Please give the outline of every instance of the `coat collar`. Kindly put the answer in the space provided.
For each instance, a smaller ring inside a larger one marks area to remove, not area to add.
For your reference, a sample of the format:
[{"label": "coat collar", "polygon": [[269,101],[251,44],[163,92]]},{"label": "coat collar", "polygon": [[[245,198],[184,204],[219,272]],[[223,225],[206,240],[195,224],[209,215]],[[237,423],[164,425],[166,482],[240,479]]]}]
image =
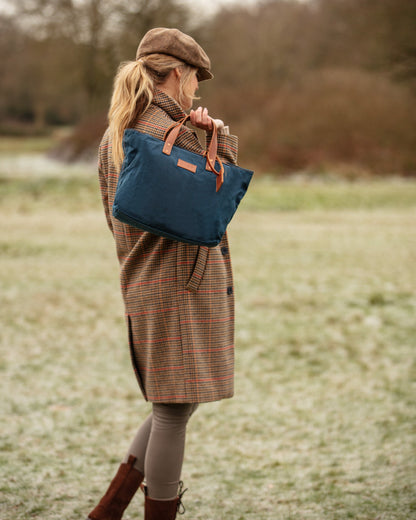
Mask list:
[{"label": "coat collar", "polygon": [[175,100],[160,90],[156,89],[154,93],[152,103],[157,106],[164,110],[173,120],[177,121],[181,119],[186,116],[186,114]]}]

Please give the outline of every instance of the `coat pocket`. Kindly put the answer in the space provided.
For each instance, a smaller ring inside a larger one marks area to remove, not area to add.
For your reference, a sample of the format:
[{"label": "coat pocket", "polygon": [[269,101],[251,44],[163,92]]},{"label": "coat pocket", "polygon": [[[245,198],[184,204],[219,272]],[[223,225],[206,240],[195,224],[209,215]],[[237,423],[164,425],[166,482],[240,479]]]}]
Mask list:
[{"label": "coat pocket", "polygon": [[209,248],[205,246],[199,246],[195,262],[192,273],[186,285],[186,289],[191,292],[196,293],[198,289],[203,278],[207,263],[208,256],[209,252]]}]

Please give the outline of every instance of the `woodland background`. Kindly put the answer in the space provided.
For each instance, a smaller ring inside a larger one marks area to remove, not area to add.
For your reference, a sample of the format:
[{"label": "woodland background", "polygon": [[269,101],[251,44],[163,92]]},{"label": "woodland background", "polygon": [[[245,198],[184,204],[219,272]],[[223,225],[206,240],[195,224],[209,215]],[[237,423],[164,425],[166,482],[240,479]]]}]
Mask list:
[{"label": "woodland background", "polygon": [[173,0],[13,0],[5,0],[0,17],[0,56],[2,67],[0,78],[0,135],[47,135],[58,126],[65,129],[65,138],[53,152],[60,157],[71,160],[93,156],[105,125],[113,78],[120,62],[134,58],[137,44],[148,29],[157,26],[176,27],[193,35],[206,50],[212,61],[215,80],[201,84],[200,95],[214,116],[223,118],[240,138],[240,162],[259,171],[283,175],[301,171],[319,173],[328,169],[352,178],[373,175],[416,176],[416,2],[409,0],[313,0],[306,2],[271,0],[244,7],[234,4],[209,17],[197,17],[189,5]]}]

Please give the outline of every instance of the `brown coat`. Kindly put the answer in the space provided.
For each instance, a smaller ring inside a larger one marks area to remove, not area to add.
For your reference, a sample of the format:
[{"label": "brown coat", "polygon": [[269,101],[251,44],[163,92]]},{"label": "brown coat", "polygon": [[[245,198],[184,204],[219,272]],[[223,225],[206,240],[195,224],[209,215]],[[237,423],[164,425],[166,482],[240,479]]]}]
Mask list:
[{"label": "brown coat", "polygon": [[[131,356],[137,379],[146,400],[169,403],[192,402],[197,403],[218,400],[233,396],[234,363],[234,302],[232,273],[228,242],[226,234],[218,246],[210,248],[187,244],[160,237],[119,222],[111,214],[118,176],[111,158],[111,145],[107,131],[102,140],[99,153],[99,175],[101,192],[108,224],[114,236],[121,271],[120,276],[122,294],[124,300]],[[171,124],[185,115],[174,99],[157,90],[152,104],[136,123],[135,129],[161,139],[165,131]],[[219,135],[218,154],[227,161],[236,163],[237,147],[237,138],[233,136]],[[202,153],[202,148],[194,132],[184,126],[175,144],[192,151]]]}]

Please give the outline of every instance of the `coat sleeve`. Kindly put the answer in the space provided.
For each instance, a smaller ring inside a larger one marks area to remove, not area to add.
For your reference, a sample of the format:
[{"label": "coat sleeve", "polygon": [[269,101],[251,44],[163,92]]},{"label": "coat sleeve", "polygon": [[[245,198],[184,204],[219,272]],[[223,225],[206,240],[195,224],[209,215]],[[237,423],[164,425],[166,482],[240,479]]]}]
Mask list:
[{"label": "coat sleeve", "polygon": [[108,131],[104,135],[99,148],[98,161],[98,169],[99,181],[101,196],[104,208],[106,220],[109,228],[113,234],[113,226],[111,218],[109,206],[108,187],[108,171],[110,166],[109,161],[108,155],[109,151],[109,146]]},{"label": "coat sleeve", "polygon": [[[234,135],[224,134],[218,133],[218,154],[221,159],[225,161],[233,164],[237,164],[238,148],[238,137]],[[212,132],[207,132],[206,137],[206,146],[208,147],[212,137]]]}]

